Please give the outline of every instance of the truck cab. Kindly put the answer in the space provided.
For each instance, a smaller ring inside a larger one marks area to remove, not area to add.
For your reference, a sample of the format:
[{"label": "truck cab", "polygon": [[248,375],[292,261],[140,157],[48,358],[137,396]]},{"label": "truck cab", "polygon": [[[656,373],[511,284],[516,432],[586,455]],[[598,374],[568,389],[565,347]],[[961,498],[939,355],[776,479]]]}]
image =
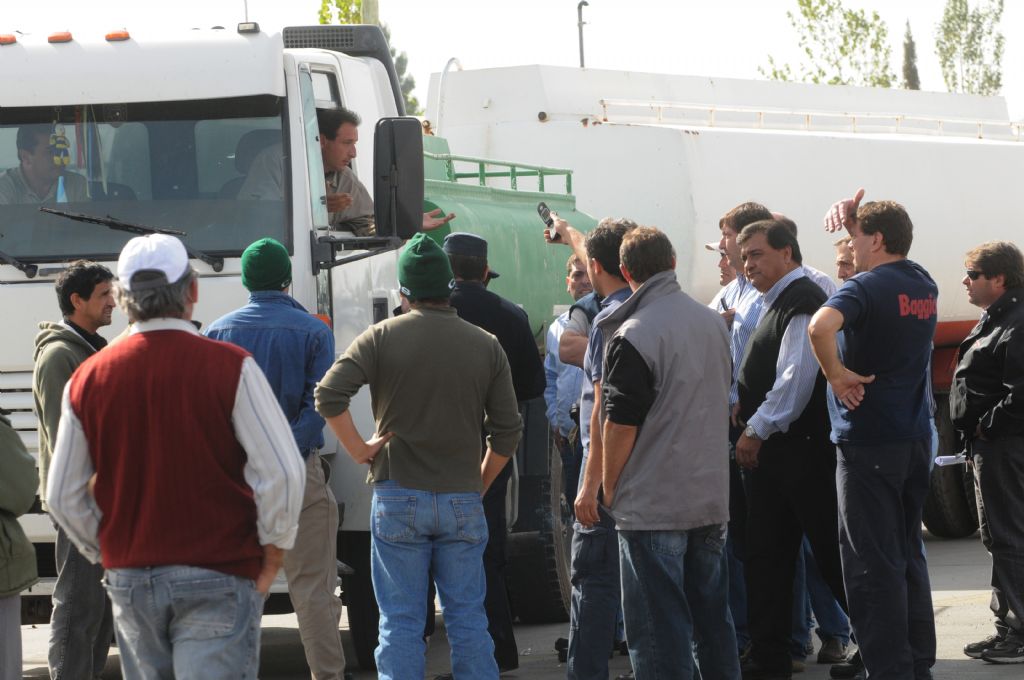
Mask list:
[{"label": "truck cab", "polygon": [[[240,279],[242,250],[261,237],[274,237],[293,255],[292,296],[333,326],[339,349],[398,304],[395,251],[401,238],[362,239],[329,228],[324,171],[317,122],[317,109],[344,106],[358,112],[366,122],[352,169],[373,194],[376,122],[405,114],[384,35],[376,26],[296,27],[271,35],[250,24],[236,29],[197,30],[179,34],[147,33],[24,35],[3,46],[5,101],[0,110],[0,177],[23,189],[27,139],[45,144],[40,157],[52,159],[60,174],[54,195],[42,199],[25,189],[0,193],[0,303],[7,317],[0,363],[0,407],[11,412],[12,423],[31,452],[38,452],[37,420],[32,398],[33,342],[40,322],[60,320],[53,281],[70,261],[87,257],[114,270],[119,251],[135,233],[39,210],[43,208],[181,233],[201,280],[195,318],[205,324],[246,303],[248,295]],[[54,568],[54,528],[39,508],[21,520],[37,551],[41,583],[25,594],[26,621],[48,621]],[[398,119],[416,132],[402,139],[416,147],[404,151],[416,161],[408,177],[420,180],[413,193],[417,218],[422,205],[422,147],[418,120]],[[370,426],[368,394],[362,394],[353,408],[364,428]],[[127,319],[117,311],[112,325],[100,332],[110,339],[126,327]],[[355,259],[336,269],[341,251],[355,251]],[[332,436],[324,453],[334,454],[341,450]],[[368,497],[370,492],[353,484],[353,493]]]}]

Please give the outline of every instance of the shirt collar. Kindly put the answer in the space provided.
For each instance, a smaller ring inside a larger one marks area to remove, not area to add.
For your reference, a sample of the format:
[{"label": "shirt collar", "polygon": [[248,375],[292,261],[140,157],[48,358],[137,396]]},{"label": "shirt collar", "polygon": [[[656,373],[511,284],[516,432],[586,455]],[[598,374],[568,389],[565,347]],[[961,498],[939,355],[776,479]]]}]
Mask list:
[{"label": "shirt collar", "polygon": [[132,326],[130,332],[131,334],[155,331],[164,331],[169,330],[189,332],[198,335],[199,332],[195,325],[189,320],[177,318],[158,318],[145,321],[135,322]]},{"label": "shirt collar", "polygon": [[785,275],[764,294],[764,303],[770,307],[783,291],[795,280],[806,277],[802,267],[798,267]]},{"label": "shirt collar", "polygon": [[605,308],[614,302],[621,302],[629,298],[632,294],[631,288],[627,285],[615,291],[602,299],[600,303],[601,307]]},{"label": "shirt collar", "polygon": [[274,303],[283,304],[305,310],[303,306],[289,294],[283,291],[261,290],[263,291],[251,291],[249,297],[250,303]]}]

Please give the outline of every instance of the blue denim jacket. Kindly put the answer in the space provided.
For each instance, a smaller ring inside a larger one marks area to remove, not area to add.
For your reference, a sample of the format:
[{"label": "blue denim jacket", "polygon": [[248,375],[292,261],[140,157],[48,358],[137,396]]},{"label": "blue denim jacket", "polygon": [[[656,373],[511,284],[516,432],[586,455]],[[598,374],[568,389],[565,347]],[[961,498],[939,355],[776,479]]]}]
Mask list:
[{"label": "blue denim jacket", "polygon": [[324,322],[308,313],[303,306],[286,293],[278,291],[257,291],[250,294],[249,304],[222,317],[209,326],[205,333],[210,338],[233,343],[249,351],[266,376],[290,425],[298,447],[304,458],[313,450],[324,445],[323,431],[325,422],[314,408],[314,387],[334,362],[335,347],[332,331]]}]

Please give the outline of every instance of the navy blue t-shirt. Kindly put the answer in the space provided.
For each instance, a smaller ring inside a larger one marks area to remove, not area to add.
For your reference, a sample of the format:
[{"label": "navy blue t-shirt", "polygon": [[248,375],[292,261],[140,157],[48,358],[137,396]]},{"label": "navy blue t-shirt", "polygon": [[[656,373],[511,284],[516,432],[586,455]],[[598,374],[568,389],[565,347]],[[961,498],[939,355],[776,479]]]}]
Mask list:
[{"label": "navy blue t-shirt", "polygon": [[842,362],[851,371],[866,376],[875,374],[875,381],[865,385],[865,399],[851,412],[828,389],[828,400],[834,441],[869,444],[911,440],[930,436],[930,401],[927,395],[931,349],[937,320],[937,286],[925,270],[912,261],[902,260],[882,265],[849,279],[825,304],[843,313],[844,321],[839,345]]}]

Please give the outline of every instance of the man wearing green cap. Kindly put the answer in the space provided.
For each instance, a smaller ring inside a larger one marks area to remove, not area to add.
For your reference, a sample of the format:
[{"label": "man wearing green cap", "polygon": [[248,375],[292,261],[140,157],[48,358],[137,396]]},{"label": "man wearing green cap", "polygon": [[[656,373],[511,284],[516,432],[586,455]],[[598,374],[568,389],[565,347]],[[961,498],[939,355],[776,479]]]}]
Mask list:
[{"label": "man wearing green cap", "polygon": [[[399,259],[399,281],[403,297],[410,302],[411,312],[376,324],[357,337],[316,388],[316,405],[355,462],[370,464],[369,482],[373,484],[371,570],[380,613],[379,643],[375,656],[380,680],[423,678],[425,645],[422,635],[427,605],[428,574],[433,576],[444,612],[456,678],[493,680],[499,676],[484,608],[486,585],[482,557],[489,533],[480,498],[516,450],[522,429],[508,361],[496,337],[459,318],[449,303],[453,274],[446,253],[422,232],[410,240]],[[369,384],[377,432],[367,441],[357,430],[349,410],[350,400],[364,384]],[[487,433],[487,451],[481,463],[480,448],[483,428]]]},{"label": "man wearing green cap", "polygon": [[325,464],[317,453],[324,443],[323,433],[324,421],[314,408],[313,393],[317,381],[330,367],[334,359],[334,339],[331,330],[324,322],[308,313],[286,290],[291,282],[291,262],[286,248],[273,238],[264,238],[250,245],[242,255],[242,283],[250,291],[249,304],[216,320],[205,333],[209,337],[235,344],[249,351],[266,376],[291,426],[298,448],[306,462],[306,483],[295,546],[284,556],[284,567],[307,661],[315,680],[343,680],[345,664],[339,629],[341,602],[334,594],[337,579],[335,547],[339,520],[337,502],[326,481]]}]

